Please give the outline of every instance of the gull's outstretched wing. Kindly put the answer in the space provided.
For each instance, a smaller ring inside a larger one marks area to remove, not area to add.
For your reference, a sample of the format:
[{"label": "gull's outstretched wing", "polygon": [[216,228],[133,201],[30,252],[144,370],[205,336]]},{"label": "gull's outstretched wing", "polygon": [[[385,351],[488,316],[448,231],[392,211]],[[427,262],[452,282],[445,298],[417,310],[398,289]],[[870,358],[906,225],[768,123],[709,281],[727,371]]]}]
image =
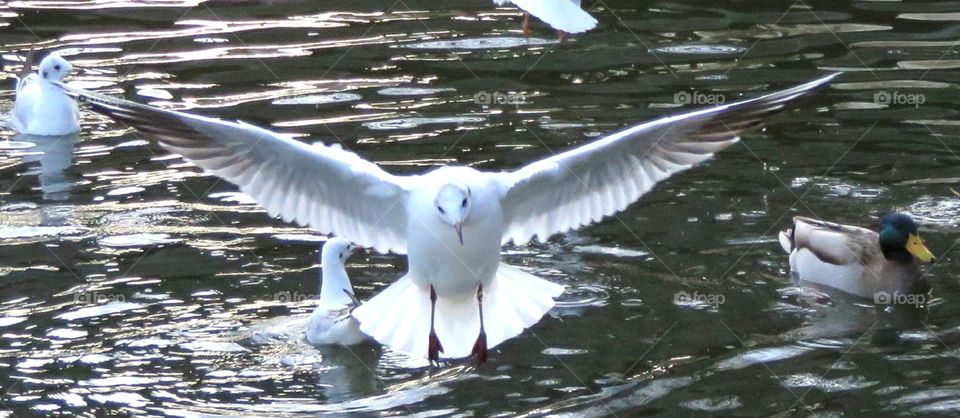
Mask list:
[{"label": "gull's outstretched wing", "polygon": [[63,88],[96,111],[135,128],[144,135],[206,170],[239,186],[240,190],[256,199],[271,215],[314,228],[325,234],[333,233],[362,245],[383,251],[406,252],[406,211],[407,185],[412,178],[390,175],[375,164],[337,146],[309,145],[252,125],[170,111],[77,89],[58,83]]},{"label": "gull's outstretched wing", "polygon": [[[597,20],[581,8],[579,0],[510,0],[514,5],[544,22],[556,29],[569,33],[582,33],[594,28],[597,24]],[[502,5],[504,2],[496,2]]]},{"label": "gull's outstretched wing", "polygon": [[526,243],[536,235],[542,241],[554,234],[586,225],[623,210],[647,192],[658,182],[708,159],[716,152],[738,141],[741,133],[764,124],[767,118],[788,108],[792,101],[828,84],[838,73],[805,84],[757,98],[664,118],[629,128],[582,146],[528,165],[516,171],[496,174],[503,187],[502,205],[506,224],[503,242]]}]

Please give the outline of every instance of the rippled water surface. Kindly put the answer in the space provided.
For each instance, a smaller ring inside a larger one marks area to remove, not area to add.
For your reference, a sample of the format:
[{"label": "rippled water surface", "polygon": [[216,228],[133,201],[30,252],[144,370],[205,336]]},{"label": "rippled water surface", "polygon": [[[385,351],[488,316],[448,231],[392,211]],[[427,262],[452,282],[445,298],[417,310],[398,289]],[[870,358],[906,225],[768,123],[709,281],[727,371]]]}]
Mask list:
[{"label": "rippled water surface", "polygon": [[[568,287],[555,309],[532,329],[498,347],[484,366],[461,360],[436,368],[375,345],[317,349],[306,344],[301,333],[317,294],[319,235],[270,217],[248,197],[107,118],[84,111],[80,135],[53,139],[2,133],[0,156],[0,417],[41,415],[232,416],[306,416],[343,413],[449,415],[808,415],[957,414],[960,410],[960,266],[955,255],[960,185],[957,93],[960,81],[960,2],[813,1],[583,1],[600,23],[597,29],[560,44],[550,29],[535,24],[535,38],[521,37],[519,11],[493,8],[490,1],[147,1],[0,2],[0,46],[9,79],[0,93],[0,112],[11,107],[14,60],[31,49],[58,50],[74,64],[73,84],[159,106],[254,123],[313,142],[338,143],[400,174],[455,162],[489,170],[510,169],[632,123],[696,107],[690,98],[747,98],[835,71],[847,72],[829,88],[702,166],[671,178],[615,219],[529,247],[505,248],[505,260]],[[933,300],[922,309],[880,307],[825,289],[814,289],[791,282],[775,233],[796,213],[873,227],[879,214],[895,209],[913,213],[939,262],[928,270]],[[360,298],[368,299],[405,272],[405,260],[397,255],[356,255],[348,268]],[[705,298],[679,301],[680,292]]]}]

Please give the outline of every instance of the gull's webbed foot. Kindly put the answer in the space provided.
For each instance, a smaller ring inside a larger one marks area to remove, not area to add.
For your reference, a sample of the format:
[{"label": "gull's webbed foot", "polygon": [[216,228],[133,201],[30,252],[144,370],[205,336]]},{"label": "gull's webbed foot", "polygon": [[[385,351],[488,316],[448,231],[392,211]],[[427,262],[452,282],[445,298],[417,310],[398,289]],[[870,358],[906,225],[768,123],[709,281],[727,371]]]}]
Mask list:
[{"label": "gull's webbed foot", "polygon": [[488,357],[487,342],[485,331],[481,330],[471,352],[471,356],[475,358],[478,363],[482,364],[486,362]]},{"label": "gull's webbed foot", "polygon": [[443,352],[443,347],[434,330],[431,330],[429,337],[428,350],[428,357],[429,361],[433,364],[439,363],[439,353]]},{"label": "gull's webbed foot", "polygon": [[488,349],[483,313],[483,285],[479,284],[476,296],[477,298],[480,323],[480,329],[479,334],[472,349],[471,355],[481,364],[485,363],[487,359]]}]

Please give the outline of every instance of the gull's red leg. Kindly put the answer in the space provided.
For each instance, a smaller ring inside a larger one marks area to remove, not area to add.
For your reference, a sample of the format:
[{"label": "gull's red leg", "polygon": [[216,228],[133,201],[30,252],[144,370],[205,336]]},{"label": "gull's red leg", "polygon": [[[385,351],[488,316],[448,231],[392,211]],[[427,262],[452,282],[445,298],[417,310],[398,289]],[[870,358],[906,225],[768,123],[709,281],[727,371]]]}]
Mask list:
[{"label": "gull's red leg", "polygon": [[478,287],[477,298],[479,310],[480,324],[480,331],[477,339],[473,347],[471,355],[477,359],[478,363],[482,364],[486,362],[488,351],[487,342],[484,325],[483,309],[482,305],[483,299],[483,289],[482,284]]},{"label": "gull's red leg", "polygon": [[428,358],[430,362],[434,364],[439,363],[439,353],[443,352],[443,348],[436,334],[434,326],[434,321],[437,297],[435,290],[431,284],[430,289],[431,312],[429,340],[428,345]]}]

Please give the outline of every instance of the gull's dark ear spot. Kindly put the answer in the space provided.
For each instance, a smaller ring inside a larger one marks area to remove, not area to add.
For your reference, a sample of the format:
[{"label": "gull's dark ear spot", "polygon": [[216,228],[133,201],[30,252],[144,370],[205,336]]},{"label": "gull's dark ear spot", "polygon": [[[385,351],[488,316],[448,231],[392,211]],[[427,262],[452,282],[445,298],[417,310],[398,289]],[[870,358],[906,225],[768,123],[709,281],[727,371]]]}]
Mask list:
[{"label": "gull's dark ear spot", "polygon": [[45,80],[48,76],[48,72],[47,71],[43,71],[41,75]]},{"label": "gull's dark ear spot", "polygon": [[440,212],[441,214],[445,214],[445,210],[440,206],[437,206],[437,208]]}]

